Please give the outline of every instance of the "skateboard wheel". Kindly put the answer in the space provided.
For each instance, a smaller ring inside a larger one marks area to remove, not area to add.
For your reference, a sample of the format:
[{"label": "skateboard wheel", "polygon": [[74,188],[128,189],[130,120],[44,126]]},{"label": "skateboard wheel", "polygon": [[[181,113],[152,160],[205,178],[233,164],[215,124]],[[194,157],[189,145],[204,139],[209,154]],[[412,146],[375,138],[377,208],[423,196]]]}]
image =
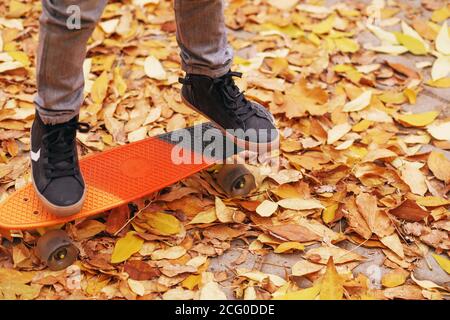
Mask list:
[{"label": "skateboard wheel", "polygon": [[76,261],[78,254],[78,250],[71,240],[67,233],[62,230],[50,230],[37,240],[36,252],[41,261],[45,262],[49,269],[55,271],[64,269],[71,265]]},{"label": "skateboard wheel", "polygon": [[225,164],[220,170],[216,176],[216,180],[219,185],[227,195],[232,197],[239,196],[244,196],[250,193],[256,186],[255,179],[251,172],[243,165],[233,164]]}]

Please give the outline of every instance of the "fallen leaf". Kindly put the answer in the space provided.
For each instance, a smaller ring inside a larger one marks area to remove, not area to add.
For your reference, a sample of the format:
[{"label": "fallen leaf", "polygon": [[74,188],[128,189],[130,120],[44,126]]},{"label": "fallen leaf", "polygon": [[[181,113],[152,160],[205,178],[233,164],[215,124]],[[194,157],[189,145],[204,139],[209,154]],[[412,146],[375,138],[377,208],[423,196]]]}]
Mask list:
[{"label": "fallen leaf", "polygon": [[204,224],[211,223],[217,220],[217,218],[215,208],[210,208],[210,209],[203,211],[199,213],[193,218],[189,224]]},{"label": "fallen leaf", "polygon": [[137,280],[150,280],[159,276],[161,273],[158,269],[158,268],[150,266],[149,264],[143,261],[137,260],[129,260],[131,261],[127,261],[124,265],[124,271],[129,274],[130,278],[130,279]]},{"label": "fallen leaf", "polygon": [[404,284],[406,280],[406,276],[404,270],[400,269],[402,271],[396,270],[394,270],[382,276],[381,282],[384,287],[390,288],[397,287]]},{"label": "fallen leaf", "polygon": [[450,260],[442,256],[436,254],[432,254],[433,257],[442,269],[449,274],[450,274]]},{"label": "fallen leaf", "polygon": [[395,253],[401,258],[404,259],[405,257],[403,247],[397,234],[393,233],[394,234],[380,238],[380,240],[384,245],[390,249]]},{"label": "fallen leaf", "polygon": [[145,215],[147,219],[146,218],[146,223],[155,231],[157,231],[157,234],[164,235],[171,235],[178,234],[181,230],[181,226],[180,222],[177,218],[172,215],[161,212],[153,212]]},{"label": "fallen leaf", "polygon": [[334,247],[322,246],[323,247],[314,248],[307,251],[304,257],[311,261],[315,263],[326,264],[329,260],[330,257],[333,257],[333,261],[337,264],[341,264],[350,262],[355,261],[363,261],[365,258],[357,253],[343,249],[338,247]]},{"label": "fallen leaf", "polygon": [[321,288],[321,286],[317,284],[309,288],[299,290],[286,293],[287,294],[277,297],[273,298],[273,300],[313,300],[319,295]]},{"label": "fallen leaf", "polygon": [[222,291],[217,283],[212,281],[207,283],[200,289],[200,293],[199,300],[227,300],[227,298],[224,292]]},{"label": "fallen leaf", "polygon": [[444,55],[450,55],[450,38],[449,36],[447,22],[445,21],[442,25],[440,29],[435,42],[437,51],[438,51]]},{"label": "fallen leaf", "polygon": [[167,79],[167,74],[159,60],[153,56],[150,55],[145,59],[144,64],[144,70],[146,75],[150,78],[158,80],[163,80]]},{"label": "fallen leaf", "polygon": [[307,260],[300,260],[292,266],[292,275],[295,276],[302,276],[317,272],[323,269],[325,267],[322,265],[313,263]]},{"label": "fallen leaf", "polygon": [[296,250],[303,251],[305,246],[300,243],[296,242],[283,242],[285,243],[281,243],[276,249],[275,247],[274,253],[283,253],[290,252]]},{"label": "fallen leaf", "polygon": [[299,225],[291,224],[283,224],[285,225],[271,226],[267,226],[266,228],[270,233],[272,235],[278,238],[280,238],[286,241],[301,242],[305,242],[319,240],[320,238],[319,236],[311,231],[307,228]]},{"label": "fallen leaf", "polygon": [[368,91],[365,91],[355,99],[345,104],[343,110],[345,112],[351,112],[358,111],[362,110],[367,107],[370,103],[372,95],[372,91],[370,90],[366,90]]},{"label": "fallen leaf", "polygon": [[394,226],[393,226],[391,221],[385,212],[381,211],[377,206],[377,197],[373,196],[366,193],[360,193],[356,198],[356,203],[360,213],[361,213],[367,223],[368,226],[371,231],[380,237],[390,236],[395,230]]},{"label": "fallen leaf", "polygon": [[274,213],[275,213],[278,208],[278,203],[270,201],[271,200],[264,200],[256,209],[256,213],[263,217],[269,217]]},{"label": "fallen leaf", "polygon": [[327,142],[328,144],[332,144],[340,139],[352,129],[352,126],[346,122],[341,124],[337,125],[328,131],[328,137]]},{"label": "fallen leaf", "polygon": [[312,199],[290,198],[286,198],[288,199],[283,199],[278,201],[277,204],[282,207],[286,209],[297,210],[303,210],[318,209],[322,209],[325,207],[318,200]]},{"label": "fallen leaf", "polygon": [[414,114],[398,115],[397,120],[404,124],[408,126],[419,127],[427,126],[433,122],[439,114],[439,112],[435,111],[429,111],[431,112],[427,112],[418,114]]},{"label": "fallen leaf", "polygon": [[320,300],[342,300],[344,293],[343,281],[342,277],[338,274],[335,266],[333,261],[333,257],[330,257],[327,263],[326,271],[322,279],[320,293]]},{"label": "fallen leaf", "polygon": [[427,289],[433,289],[438,288],[436,289],[446,290],[444,287],[440,286],[433,282],[429,280],[419,280],[415,278],[414,273],[411,273],[411,279],[421,287]]},{"label": "fallen leaf", "polygon": [[130,230],[125,237],[121,238],[116,242],[111,258],[111,263],[118,263],[122,262],[126,260],[141,249],[144,242],[143,239],[136,235],[136,232]]},{"label": "fallen leaf", "polygon": [[185,254],[186,254],[186,250],[184,247],[180,246],[174,246],[167,249],[162,249],[154,251],[151,255],[152,260],[160,260],[165,259],[172,260],[177,259],[181,257]]},{"label": "fallen leaf", "polygon": [[393,209],[389,209],[389,213],[401,219],[408,221],[421,221],[426,218],[429,214],[429,212],[418,205],[414,200],[407,199],[398,206]]},{"label": "fallen leaf", "polygon": [[219,197],[215,197],[215,212],[217,217],[220,222],[224,223],[228,223],[233,221],[233,211],[224,204],[222,200]]},{"label": "fallen leaf", "polygon": [[450,160],[447,159],[444,154],[436,151],[432,151],[429,155],[428,157],[427,164],[429,168],[433,173],[435,177],[443,181],[448,184],[449,182],[450,184]]},{"label": "fallen leaf", "polygon": [[440,122],[436,121],[431,124],[427,126],[427,130],[433,137],[434,138],[440,140],[445,140],[450,141],[450,121],[444,122]]}]

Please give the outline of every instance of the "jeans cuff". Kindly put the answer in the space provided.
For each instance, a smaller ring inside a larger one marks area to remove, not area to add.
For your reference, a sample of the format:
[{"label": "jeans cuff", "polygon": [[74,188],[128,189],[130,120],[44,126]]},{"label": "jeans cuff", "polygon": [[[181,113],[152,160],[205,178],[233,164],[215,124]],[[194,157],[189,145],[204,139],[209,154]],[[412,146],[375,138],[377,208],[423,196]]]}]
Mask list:
[{"label": "jeans cuff", "polygon": [[187,73],[201,75],[207,76],[212,78],[216,78],[220,77],[224,75],[230,70],[232,63],[231,59],[230,62],[218,69],[212,69],[207,67],[197,66],[187,65],[183,60],[182,63],[182,69]]},{"label": "jeans cuff", "polygon": [[77,113],[62,114],[54,113],[56,114],[43,112],[38,109],[38,112],[40,117],[44,124],[49,125],[54,125],[63,123],[67,122],[79,114]]}]

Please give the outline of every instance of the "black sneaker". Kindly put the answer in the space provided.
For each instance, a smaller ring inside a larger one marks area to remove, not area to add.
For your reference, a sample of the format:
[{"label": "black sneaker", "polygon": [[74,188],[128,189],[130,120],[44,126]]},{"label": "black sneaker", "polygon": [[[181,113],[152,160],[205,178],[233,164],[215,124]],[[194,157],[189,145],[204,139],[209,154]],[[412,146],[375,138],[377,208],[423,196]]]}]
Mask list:
[{"label": "black sneaker", "polygon": [[243,93],[235,84],[233,78],[234,76],[241,77],[241,73],[230,71],[221,77],[213,78],[203,75],[187,74],[185,78],[178,79],[183,85],[181,93],[183,102],[188,106],[195,110],[209,119],[217,126],[239,146],[243,148],[258,151],[265,150],[269,151],[278,147],[279,135],[274,123],[274,119],[271,113],[258,103],[246,99]]},{"label": "black sneaker", "polygon": [[78,116],[65,123],[54,125],[44,125],[37,112],[31,130],[31,148],[30,152],[32,167],[32,178],[35,189],[45,208],[51,213],[60,216],[66,216],[74,214],[81,210],[85,196],[85,184],[79,167],[76,146],[76,131],[87,132],[89,128],[88,124],[78,123]]}]

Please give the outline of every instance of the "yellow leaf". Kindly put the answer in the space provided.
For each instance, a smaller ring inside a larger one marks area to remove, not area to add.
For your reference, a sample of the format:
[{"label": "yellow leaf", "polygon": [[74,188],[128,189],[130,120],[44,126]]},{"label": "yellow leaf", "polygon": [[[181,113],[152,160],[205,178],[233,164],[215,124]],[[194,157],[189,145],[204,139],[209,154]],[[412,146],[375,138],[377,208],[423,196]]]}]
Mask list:
[{"label": "yellow leaf", "polygon": [[273,300],[314,300],[317,296],[321,290],[320,285],[317,285],[317,284],[312,287],[300,290],[287,293],[285,295],[274,298]]},{"label": "yellow leaf", "polygon": [[417,92],[409,88],[406,88],[403,93],[408,99],[409,103],[413,105],[414,104],[416,104]]},{"label": "yellow leaf", "polygon": [[203,211],[197,214],[192,220],[189,224],[202,224],[211,223],[215,221],[216,221],[217,218],[216,213],[214,208],[210,208],[210,209]]},{"label": "yellow leaf", "polygon": [[121,75],[120,68],[118,67],[117,66],[114,70],[114,86],[116,89],[119,95],[119,96],[123,96],[125,94],[127,87],[127,86]]},{"label": "yellow leaf", "polygon": [[444,206],[445,205],[450,204],[450,201],[442,198],[441,197],[431,196],[426,196],[424,197],[419,197],[416,199],[416,203],[423,206],[428,207]]},{"label": "yellow leaf", "polygon": [[172,215],[161,212],[156,212],[147,215],[147,221],[146,219],[147,224],[158,231],[162,235],[171,235],[179,233],[181,229],[180,221]]},{"label": "yellow leaf", "polygon": [[307,36],[307,39],[313,43],[314,45],[319,46],[321,44],[321,40],[317,35],[313,33],[309,33]]},{"label": "yellow leaf", "polygon": [[445,55],[450,55],[450,40],[447,22],[444,22],[439,32],[435,42],[437,51]]},{"label": "yellow leaf", "polygon": [[9,9],[6,15],[9,18],[19,18],[29,11],[31,7],[31,5],[29,4],[25,4],[21,2],[15,0],[11,0],[10,2],[9,0]]},{"label": "yellow leaf", "polygon": [[27,67],[30,65],[30,61],[28,57],[25,52],[19,51],[11,51],[7,53],[15,60],[21,63],[22,63],[23,66]]},{"label": "yellow leaf", "polygon": [[312,26],[312,32],[314,32],[316,34],[324,34],[330,32],[334,24],[335,18],[334,16],[331,16],[324,20],[319,23]]},{"label": "yellow leaf", "polygon": [[333,221],[335,217],[335,213],[339,206],[339,204],[337,203],[335,203],[331,205],[326,207],[322,214],[322,219],[325,223],[329,223]]},{"label": "yellow leaf", "polygon": [[379,98],[382,102],[394,104],[402,104],[406,102],[406,96],[401,92],[389,91],[387,91],[380,95]]},{"label": "yellow leaf", "polygon": [[431,112],[427,112],[418,114],[411,114],[401,115],[397,117],[397,120],[403,123],[404,124],[415,127],[421,127],[426,126],[432,123],[436,118],[439,114],[439,112],[437,111],[429,111]]},{"label": "yellow leaf", "polygon": [[357,52],[360,48],[359,44],[353,39],[345,38],[339,38],[334,40],[337,48],[342,52],[345,53],[353,53]]},{"label": "yellow leaf", "polygon": [[430,80],[426,82],[426,84],[433,87],[442,88],[450,88],[450,77],[445,77],[447,78],[443,78],[436,80]]},{"label": "yellow leaf", "polygon": [[283,242],[285,243],[281,243],[274,251],[274,253],[284,253],[288,251],[295,250],[299,250],[303,251],[304,249],[304,245],[300,243],[296,242]]},{"label": "yellow leaf", "polygon": [[126,260],[141,249],[144,242],[144,240],[135,234],[137,232],[131,231],[126,234],[126,236],[118,240],[115,245],[111,258],[111,263],[118,263],[122,262]]},{"label": "yellow leaf", "polygon": [[399,272],[394,270],[394,271],[384,275],[382,278],[382,285],[389,288],[396,287],[402,285],[406,281],[406,277],[404,272]]},{"label": "yellow leaf", "polygon": [[92,86],[91,92],[91,96],[94,103],[99,104],[101,105],[106,96],[108,88],[109,80],[108,74],[107,71],[103,71],[99,77],[95,80]]},{"label": "yellow leaf", "polygon": [[359,122],[352,127],[352,131],[357,132],[362,132],[367,130],[374,122],[366,119],[364,119]]},{"label": "yellow leaf", "polygon": [[342,300],[344,292],[343,281],[342,277],[338,274],[335,266],[332,257],[330,257],[327,263],[327,268],[323,277],[320,290],[320,300]]},{"label": "yellow leaf", "polygon": [[444,257],[433,253],[432,255],[433,257],[443,270],[449,274],[450,274],[450,260]]},{"label": "yellow leaf", "polygon": [[424,44],[419,40],[409,35],[402,33],[398,32],[394,34],[396,35],[398,41],[404,46],[412,53],[415,55],[424,55],[428,52]]},{"label": "yellow leaf", "polygon": [[260,203],[256,209],[256,213],[261,216],[264,217],[270,217],[278,208],[278,204],[269,200],[264,200],[261,204]]},{"label": "yellow leaf", "polygon": [[431,18],[432,21],[439,23],[449,18],[450,18],[450,7],[449,9],[448,5],[444,5],[443,7],[434,11],[433,12]]},{"label": "yellow leaf", "polygon": [[186,279],[182,281],[181,285],[185,288],[191,290],[192,290],[196,287],[197,287],[201,284],[202,276],[200,275],[191,275],[186,278]]}]

